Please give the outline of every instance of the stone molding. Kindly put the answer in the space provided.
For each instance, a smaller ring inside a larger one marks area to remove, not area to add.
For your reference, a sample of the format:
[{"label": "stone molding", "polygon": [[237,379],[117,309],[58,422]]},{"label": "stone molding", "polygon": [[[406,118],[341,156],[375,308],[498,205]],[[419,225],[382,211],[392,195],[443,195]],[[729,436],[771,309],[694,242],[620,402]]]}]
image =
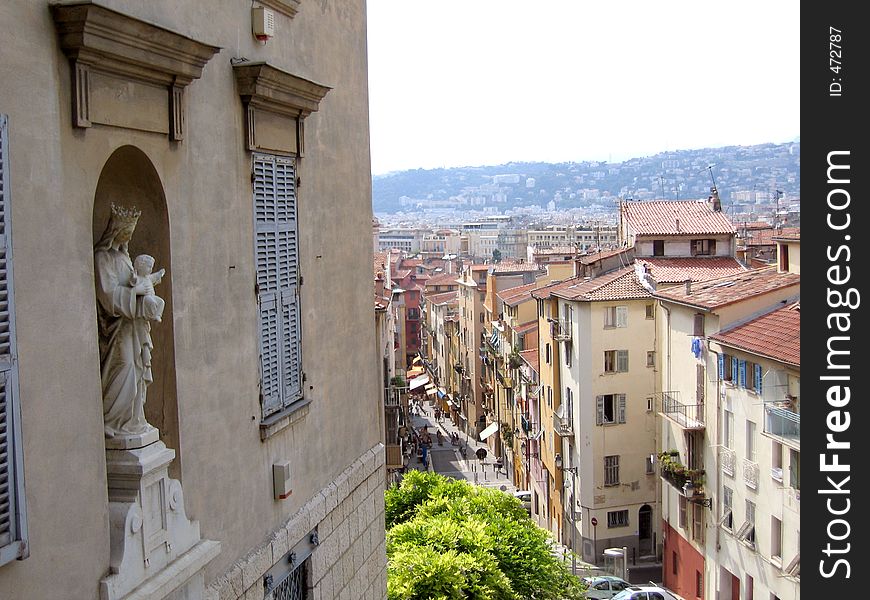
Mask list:
[{"label": "stone molding", "polygon": [[[184,89],[195,79],[200,78],[205,64],[222,48],[204,43],[89,1],[50,4],[61,49],[71,62],[73,127],[89,128],[94,122],[153,131],[162,129],[151,123],[145,126],[127,122],[113,104],[94,107],[92,86],[94,73],[105,76],[102,85],[107,86],[126,110],[133,111],[142,108],[155,110],[155,103],[148,90],[155,87],[165,91],[165,131],[174,142],[184,138]],[[162,111],[164,107],[162,100],[156,108]]]},{"label": "stone molding", "polygon": [[246,149],[253,151],[276,152],[303,157],[304,143],[303,119],[319,109],[320,102],[332,88],[308,80],[279,69],[265,62],[244,62],[233,66],[238,91],[245,108],[246,126]]},{"label": "stone molding", "polygon": [[301,3],[301,0],[258,0],[258,3],[272,9],[289,17],[292,19],[296,14]]}]

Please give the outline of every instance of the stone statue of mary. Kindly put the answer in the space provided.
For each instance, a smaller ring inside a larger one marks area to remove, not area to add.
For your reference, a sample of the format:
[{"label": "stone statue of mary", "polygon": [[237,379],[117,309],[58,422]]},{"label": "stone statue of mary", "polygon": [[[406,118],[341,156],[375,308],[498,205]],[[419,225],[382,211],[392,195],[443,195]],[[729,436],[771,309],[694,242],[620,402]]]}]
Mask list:
[{"label": "stone statue of mary", "polygon": [[94,251],[103,407],[105,435],[107,439],[142,436],[156,429],[146,421],[144,411],[147,388],[153,380],[151,368],[151,356],[153,348],[147,311],[143,311],[142,298],[154,291],[148,278],[136,278],[128,249],[128,245],[142,211],[120,207],[113,204],[108,224]]}]

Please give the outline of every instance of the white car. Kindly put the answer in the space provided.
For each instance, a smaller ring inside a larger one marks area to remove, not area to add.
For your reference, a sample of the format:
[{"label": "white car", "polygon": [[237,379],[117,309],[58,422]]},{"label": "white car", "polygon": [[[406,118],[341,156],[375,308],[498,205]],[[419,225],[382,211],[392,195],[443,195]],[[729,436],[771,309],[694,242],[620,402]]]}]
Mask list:
[{"label": "white car", "polygon": [[664,588],[652,585],[631,585],[621,592],[612,597],[612,600],[679,600],[673,594]]},{"label": "white car", "polygon": [[532,492],[527,490],[521,490],[513,492],[513,496],[518,499],[521,503],[523,508],[530,512],[531,512],[531,508]]},{"label": "white car", "polygon": [[588,577],[584,577],[583,582],[587,585],[586,598],[597,600],[603,600],[610,599],[620,592],[632,585],[630,583],[616,576],[592,576]]}]

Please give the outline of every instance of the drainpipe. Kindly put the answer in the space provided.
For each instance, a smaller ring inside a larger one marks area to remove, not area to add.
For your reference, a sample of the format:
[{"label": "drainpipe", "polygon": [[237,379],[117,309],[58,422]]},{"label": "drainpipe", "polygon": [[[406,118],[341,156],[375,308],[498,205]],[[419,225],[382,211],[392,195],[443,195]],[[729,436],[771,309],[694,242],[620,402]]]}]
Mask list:
[{"label": "drainpipe", "polygon": [[[666,374],[666,382],[665,389],[670,390],[671,388],[671,310],[662,302],[662,307],[666,314],[666,323],[667,327],[666,346],[667,367]],[[662,494],[663,500],[662,504],[663,512],[666,504],[669,510],[669,502],[665,503],[664,500],[664,494]],[[662,561],[664,565],[664,538],[663,541],[663,554]],[[664,439],[661,439],[662,449],[664,449]],[[670,527],[670,522],[668,517],[667,523]],[[667,489],[662,484],[661,489]],[[662,576],[664,577],[664,572]]]}]

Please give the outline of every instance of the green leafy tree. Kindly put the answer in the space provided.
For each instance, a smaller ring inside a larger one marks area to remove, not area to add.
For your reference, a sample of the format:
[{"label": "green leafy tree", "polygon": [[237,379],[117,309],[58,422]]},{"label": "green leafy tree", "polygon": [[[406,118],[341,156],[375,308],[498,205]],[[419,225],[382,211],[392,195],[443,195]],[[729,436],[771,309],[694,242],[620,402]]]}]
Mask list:
[{"label": "green leafy tree", "polygon": [[515,498],[498,490],[474,486],[465,481],[454,480],[434,473],[412,471],[405,475],[400,486],[393,486],[385,492],[385,508],[387,528],[388,600],[448,600],[466,598],[484,600],[555,600],[584,598],[582,585],[562,560],[551,553],[547,532],[537,526]]},{"label": "green leafy tree", "polygon": [[497,263],[501,261],[502,257],[502,252],[498,249],[493,249],[492,254],[493,262]]}]

